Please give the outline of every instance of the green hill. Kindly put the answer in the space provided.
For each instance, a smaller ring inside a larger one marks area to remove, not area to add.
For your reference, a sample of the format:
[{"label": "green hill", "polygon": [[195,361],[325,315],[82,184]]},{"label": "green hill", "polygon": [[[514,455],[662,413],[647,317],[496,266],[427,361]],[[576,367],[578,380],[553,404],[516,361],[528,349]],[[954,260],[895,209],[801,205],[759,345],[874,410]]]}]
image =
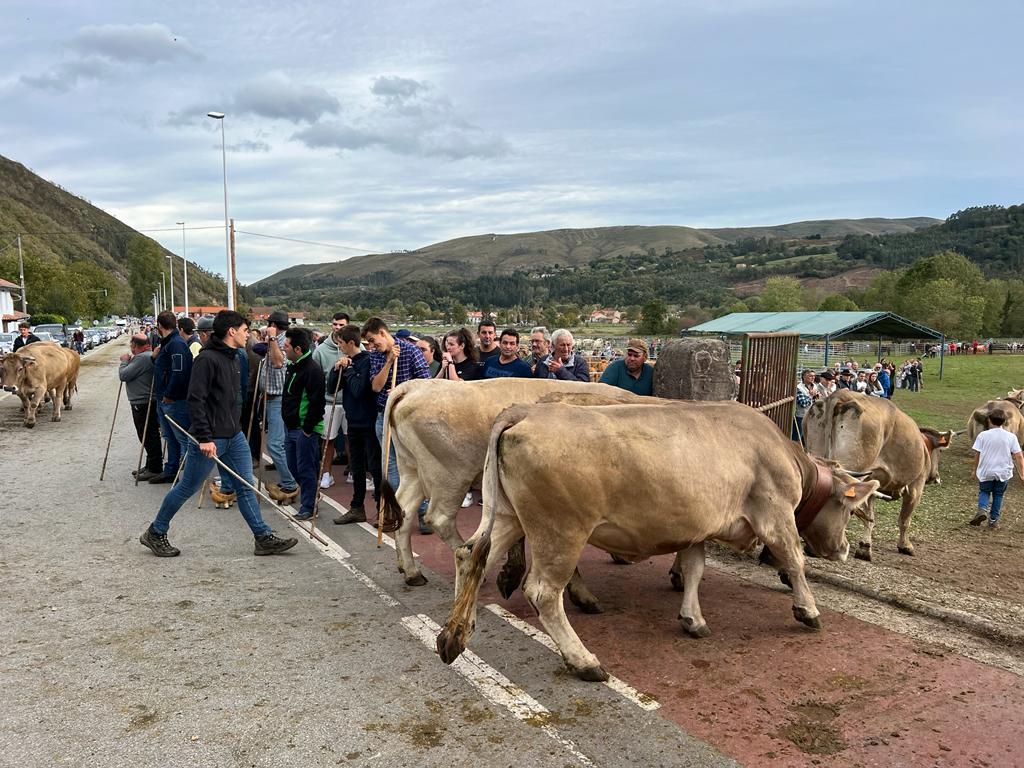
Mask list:
[{"label": "green hill", "polygon": [[[127,312],[132,308],[130,253],[143,254],[150,260],[146,264],[166,264],[164,257],[171,253],[157,243],[81,198],[38,176],[20,164],[0,156],[0,277],[18,283],[18,255],[13,243],[15,235],[21,233],[29,309],[32,314],[57,313],[69,319]],[[225,295],[224,280],[190,263],[189,276],[190,302],[194,304],[223,304]],[[175,296],[183,295],[183,274],[175,269]],[[146,285],[158,283],[160,267],[156,267],[156,281],[142,277]]]}]

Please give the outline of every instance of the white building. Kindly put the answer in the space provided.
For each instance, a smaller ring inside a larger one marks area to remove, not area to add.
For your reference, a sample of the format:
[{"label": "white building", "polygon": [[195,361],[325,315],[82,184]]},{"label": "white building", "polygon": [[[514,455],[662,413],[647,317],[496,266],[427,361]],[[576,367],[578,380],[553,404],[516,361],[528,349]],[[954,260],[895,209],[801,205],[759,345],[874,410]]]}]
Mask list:
[{"label": "white building", "polygon": [[20,292],[20,287],[16,284],[0,278],[0,332],[17,332],[18,321],[28,319],[31,315],[15,310],[14,297],[14,291]]}]

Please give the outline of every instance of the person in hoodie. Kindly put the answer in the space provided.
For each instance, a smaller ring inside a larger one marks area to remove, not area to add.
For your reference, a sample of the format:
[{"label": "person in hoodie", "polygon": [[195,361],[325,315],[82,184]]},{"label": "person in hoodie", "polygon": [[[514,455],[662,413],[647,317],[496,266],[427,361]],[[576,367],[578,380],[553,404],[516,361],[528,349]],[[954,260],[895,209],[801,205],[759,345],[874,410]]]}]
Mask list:
[{"label": "person in hoodie", "polygon": [[[320,479],[320,487],[325,489],[334,485],[335,481],[331,473],[331,469],[335,454],[343,456],[348,452],[344,451],[347,432],[346,419],[340,396],[335,402],[335,388],[327,385],[325,393],[326,407],[324,417],[325,428],[323,449],[325,470]],[[339,336],[340,330],[349,324],[349,316],[343,312],[337,312],[332,319],[332,333],[313,349],[312,358],[322,370],[326,379],[338,360],[343,356]]]},{"label": "person in hoodie", "polygon": [[318,492],[319,470],[319,442],[323,429],[323,417],[325,406],[325,378],[322,370],[311,358],[312,339],[309,331],[300,327],[293,327],[286,330],[284,351],[288,361],[282,397],[281,412],[286,432],[285,448],[289,471],[298,483],[301,495],[300,511],[295,517],[300,520],[312,519]]},{"label": "person in hoodie", "polygon": [[239,383],[240,374],[237,350],[244,347],[248,334],[247,320],[233,310],[223,310],[216,315],[211,339],[198,355],[187,393],[187,406],[192,419],[189,432],[194,440],[188,439],[187,458],[180,481],[166,495],[154,520],[140,537],[140,542],[159,557],[176,557],[181,551],[169,543],[167,536],[172,519],[180,509],[199,489],[210,473],[216,457],[246,482],[238,487],[238,508],[255,538],[254,555],[272,555],[286,551],[297,544],[296,538],[279,539],[262,517],[256,496],[252,489],[252,469],[248,448],[240,423],[241,403]]},{"label": "person in hoodie", "polygon": [[370,472],[373,481],[374,499],[379,502],[381,484],[381,448],[375,431],[377,394],[372,389],[370,371],[370,355],[361,348],[361,335],[359,326],[347,325],[338,333],[340,345],[343,354],[333,366],[327,380],[327,388],[332,393],[338,386],[338,378],[342,379],[342,403],[347,417],[350,466],[352,472],[353,494],[348,512],[334,518],[334,524],[344,524],[365,522],[366,471]]},{"label": "person in hoodie", "polygon": [[190,415],[187,401],[193,361],[193,356],[186,342],[178,332],[174,313],[164,310],[157,316],[157,332],[160,337],[160,344],[154,351],[154,393],[158,406],[158,415],[163,436],[167,446],[167,455],[162,472],[149,480],[149,484],[172,483],[189,443],[187,436],[174,429],[167,420],[168,415],[184,429],[188,429],[190,425]]}]

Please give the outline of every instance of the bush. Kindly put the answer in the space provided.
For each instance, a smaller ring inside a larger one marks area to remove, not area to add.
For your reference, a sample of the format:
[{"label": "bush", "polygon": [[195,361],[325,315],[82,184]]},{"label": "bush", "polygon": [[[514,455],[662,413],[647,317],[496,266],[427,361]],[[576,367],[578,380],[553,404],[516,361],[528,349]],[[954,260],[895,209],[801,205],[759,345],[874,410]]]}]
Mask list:
[{"label": "bush", "polygon": [[49,324],[65,324],[67,321],[62,315],[46,313],[36,314],[31,316],[32,325]]}]

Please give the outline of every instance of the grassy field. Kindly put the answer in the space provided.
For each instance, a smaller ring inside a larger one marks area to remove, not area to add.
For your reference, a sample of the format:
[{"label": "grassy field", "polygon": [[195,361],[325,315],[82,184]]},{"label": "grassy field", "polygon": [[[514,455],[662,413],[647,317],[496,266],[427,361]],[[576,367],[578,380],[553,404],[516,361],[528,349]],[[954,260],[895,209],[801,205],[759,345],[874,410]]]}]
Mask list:
[{"label": "grassy field", "polygon": [[[971,412],[987,400],[1005,396],[1008,390],[1024,387],[1024,355],[965,355],[945,358],[943,380],[938,380],[938,359],[925,360],[924,390],[917,392],[895,390],[893,401],[921,426],[958,430],[965,429]],[[922,501],[914,517],[911,530],[913,538],[922,542],[963,535],[964,524],[976,510],[977,482],[973,474],[973,453],[965,435],[954,439],[953,445],[943,453],[940,465],[942,484],[927,487]],[[1015,478],[1005,498],[1003,520],[1007,533],[1024,540],[1024,492]],[[891,548],[897,534],[898,503],[879,503],[875,536],[875,542]],[[851,542],[856,542],[861,530],[860,522],[851,522]]]}]

